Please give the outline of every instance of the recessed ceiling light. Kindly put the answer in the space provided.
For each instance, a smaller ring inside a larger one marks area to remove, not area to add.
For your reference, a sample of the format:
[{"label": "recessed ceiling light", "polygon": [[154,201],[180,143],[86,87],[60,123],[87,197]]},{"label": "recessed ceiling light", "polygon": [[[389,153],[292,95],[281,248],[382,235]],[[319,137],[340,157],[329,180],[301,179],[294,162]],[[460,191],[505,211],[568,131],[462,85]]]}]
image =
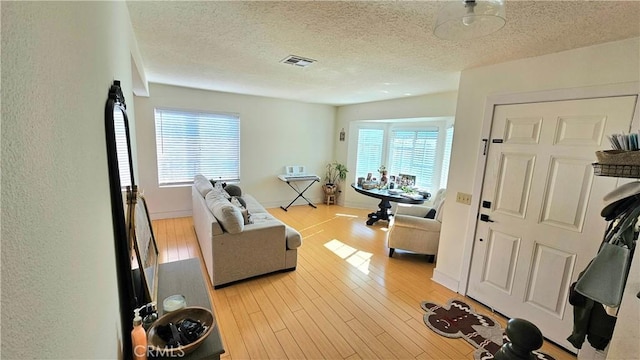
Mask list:
[{"label": "recessed ceiling light", "polygon": [[316,60],[315,60],[294,55],[290,55],[280,61],[282,63],[296,66],[301,67],[306,67],[316,62]]}]

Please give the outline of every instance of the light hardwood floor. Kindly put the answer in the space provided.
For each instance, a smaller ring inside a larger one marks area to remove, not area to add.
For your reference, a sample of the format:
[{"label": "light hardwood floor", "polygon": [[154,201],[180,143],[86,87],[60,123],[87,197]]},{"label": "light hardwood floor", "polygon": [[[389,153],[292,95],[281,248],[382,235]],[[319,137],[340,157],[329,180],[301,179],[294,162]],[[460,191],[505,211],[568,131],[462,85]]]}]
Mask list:
[{"label": "light hardwood floor", "polygon": [[[366,226],[365,221],[368,210],[346,208],[319,204],[317,209],[307,206],[292,206],[287,213],[279,208],[269,209],[272,214],[303,233],[303,244],[298,253],[298,265],[295,271],[273,274],[242,282],[217,290],[209,289],[225,349],[224,359],[370,359],[374,358],[427,359],[473,359],[474,348],[462,339],[448,339],[430,331],[424,324],[420,302],[424,300],[443,303],[452,298],[460,298],[473,305],[478,312],[491,315],[504,326],[506,320],[479,304],[431,281],[434,265],[427,262],[426,256],[397,251],[393,258],[389,258],[385,240],[387,222],[381,221],[373,226]],[[152,221],[159,248],[161,263],[201,256],[191,217]],[[559,360],[576,358],[553,344],[545,343],[542,349]]]}]

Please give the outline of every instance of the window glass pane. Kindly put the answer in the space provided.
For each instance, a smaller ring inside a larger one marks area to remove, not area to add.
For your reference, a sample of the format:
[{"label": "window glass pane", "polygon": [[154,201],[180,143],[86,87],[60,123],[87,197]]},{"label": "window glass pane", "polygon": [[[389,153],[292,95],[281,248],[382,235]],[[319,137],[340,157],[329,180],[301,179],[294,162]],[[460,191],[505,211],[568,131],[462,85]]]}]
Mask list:
[{"label": "window glass pane", "polygon": [[357,163],[355,177],[366,177],[368,173],[373,173],[373,176],[377,176],[377,171],[382,163],[382,159],[384,143],[384,129],[372,129],[360,128],[358,134]]},{"label": "window glass pane", "polygon": [[156,139],[157,148],[159,185],[190,184],[196,174],[201,174],[208,178],[235,181],[239,181],[240,135],[240,123],[238,115],[194,112],[164,109],[155,109]]},{"label": "window glass pane", "polygon": [[123,113],[118,108],[113,112],[114,120],[114,129],[116,141],[116,146],[118,161],[118,168],[120,177],[121,187],[131,186],[131,174],[129,164],[129,154],[127,144],[127,139]]},{"label": "window glass pane", "polygon": [[437,150],[438,130],[434,129],[415,130],[394,130],[391,132],[389,161],[390,175],[396,175],[403,174],[416,176],[416,185],[420,187],[433,188],[433,180],[434,168]]},{"label": "window glass pane", "polygon": [[446,131],[446,135],[443,155],[443,159],[441,173],[440,188],[446,188],[447,186],[449,168],[452,145],[454,127],[449,127]]}]

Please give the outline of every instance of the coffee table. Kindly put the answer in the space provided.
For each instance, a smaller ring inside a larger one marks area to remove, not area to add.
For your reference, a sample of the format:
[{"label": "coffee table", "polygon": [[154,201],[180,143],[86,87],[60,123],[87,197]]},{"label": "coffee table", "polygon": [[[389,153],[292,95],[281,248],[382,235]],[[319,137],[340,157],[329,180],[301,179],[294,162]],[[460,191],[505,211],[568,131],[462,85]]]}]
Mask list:
[{"label": "coffee table", "polygon": [[371,197],[380,199],[379,208],[377,212],[373,212],[368,215],[367,225],[372,225],[379,220],[384,220],[388,221],[391,214],[390,210],[391,206],[390,202],[414,204],[421,204],[431,196],[429,194],[421,199],[414,199],[403,196],[400,194],[392,194],[386,189],[365,189],[356,185],[354,182],[350,185],[356,192]]}]

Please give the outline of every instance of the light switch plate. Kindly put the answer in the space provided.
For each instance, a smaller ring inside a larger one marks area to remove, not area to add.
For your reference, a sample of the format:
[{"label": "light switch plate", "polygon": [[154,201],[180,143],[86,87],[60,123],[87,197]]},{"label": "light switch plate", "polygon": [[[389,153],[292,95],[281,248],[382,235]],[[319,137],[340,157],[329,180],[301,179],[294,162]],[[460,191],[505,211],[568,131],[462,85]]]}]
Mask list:
[{"label": "light switch plate", "polygon": [[471,201],[472,195],[470,194],[458,192],[457,194],[456,201],[463,204],[470,205],[471,203]]}]

